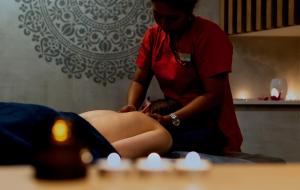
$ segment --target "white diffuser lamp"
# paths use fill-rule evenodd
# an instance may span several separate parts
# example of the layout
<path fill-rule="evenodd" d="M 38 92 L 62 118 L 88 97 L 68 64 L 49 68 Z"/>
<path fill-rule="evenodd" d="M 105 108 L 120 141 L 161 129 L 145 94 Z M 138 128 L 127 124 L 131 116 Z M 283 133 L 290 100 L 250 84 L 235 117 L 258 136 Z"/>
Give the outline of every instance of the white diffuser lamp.
<path fill-rule="evenodd" d="M 285 100 L 287 92 L 287 81 L 285 79 L 279 78 L 275 78 L 271 80 L 270 87 L 271 100 Z"/>
<path fill-rule="evenodd" d="M 106 174 L 115 174 L 113 175 L 120 174 L 128 174 L 131 170 L 132 164 L 130 160 L 122 158 L 116 153 L 112 153 L 108 155 L 107 159 L 100 159 L 97 164 L 98 164 L 98 168 L 100 172 L 101 173 L 105 175 Z"/>

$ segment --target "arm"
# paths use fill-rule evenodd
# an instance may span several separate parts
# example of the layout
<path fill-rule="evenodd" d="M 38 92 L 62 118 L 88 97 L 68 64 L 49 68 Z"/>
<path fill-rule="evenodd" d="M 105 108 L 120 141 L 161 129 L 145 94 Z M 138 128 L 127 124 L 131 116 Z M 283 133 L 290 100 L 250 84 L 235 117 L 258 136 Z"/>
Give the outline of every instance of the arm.
<path fill-rule="evenodd" d="M 202 112 L 213 108 L 218 106 L 222 102 L 224 95 L 226 87 L 228 73 L 221 73 L 209 78 L 205 79 L 202 80 L 203 85 L 205 92 L 205 93 L 199 96 L 182 108 L 174 112 L 178 117 L 180 120 L 184 120 L 196 118 Z M 164 125 L 168 125 L 171 124 L 171 119 L 169 115 L 162 116 L 157 114 L 153 114 L 152 117 L 156 119 L 161 123 Z"/>
<path fill-rule="evenodd" d="M 195 39 L 195 43 L 196 51 L 194 55 L 195 62 L 199 76 L 200 77 L 204 93 L 199 96 L 192 101 L 181 109 L 175 112 L 181 120 L 197 118 L 196 117 L 200 114 L 208 110 L 218 109 L 219 105 L 223 103 L 226 91 L 228 87 L 228 75 L 231 71 L 233 48 L 231 42 L 225 34 L 219 27 L 214 24 L 210 23 L 206 23 L 206 32 L 203 33 L 203 36 Z"/>
<path fill-rule="evenodd" d="M 153 39 L 153 29 L 150 28 L 145 32 L 143 40 L 140 47 L 136 61 L 137 67 L 133 80 L 129 88 L 128 93 L 127 104 L 129 105 L 124 106 L 120 111 L 122 112 L 135 111 L 139 108 L 145 98 L 147 91 L 148 88 L 153 76 L 153 72 L 152 71 L 151 66 Z"/>
<path fill-rule="evenodd" d="M 128 105 L 134 105 L 138 109 L 144 100 L 149 86 L 153 76 L 152 72 L 148 69 L 145 69 L 143 70 L 139 68 L 137 68 L 132 82 L 128 92 Z"/>
<path fill-rule="evenodd" d="M 223 100 L 225 92 L 227 79 L 227 73 L 222 73 L 212 77 L 202 80 L 205 91 L 205 93 L 204 94 L 199 96 L 192 101 L 188 104 L 179 110 L 178 110 L 174 113 L 182 120 L 188 119 L 196 117 L 202 112 L 213 108 L 218 106 Z"/>
<path fill-rule="evenodd" d="M 130 107 L 128 111 L 133 111 L 138 109 L 144 100 L 147 92 L 147 90 L 152 79 L 153 75 L 150 69 L 143 69 L 137 68 L 132 82 L 129 88 L 127 102 L 127 106 L 123 107 L 121 110 L 121 112 L 127 112 L 128 107 Z"/>

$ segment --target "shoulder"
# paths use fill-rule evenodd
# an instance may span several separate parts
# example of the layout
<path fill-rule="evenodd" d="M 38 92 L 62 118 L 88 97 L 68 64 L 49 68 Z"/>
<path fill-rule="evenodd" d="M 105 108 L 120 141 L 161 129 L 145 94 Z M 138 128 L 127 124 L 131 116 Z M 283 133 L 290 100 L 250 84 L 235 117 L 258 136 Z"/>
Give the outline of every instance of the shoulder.
<path fill-rule="evenodd" d="M 230 42 L 226 33 L 215 23 L 207 19 L 197 16 L 193 25 L 193 37 L 196 43 L 197 42 L 215 42 L 220 43 L 224 42 L 225 43 L 230 44 Z"/>
<path fill-rule="evenodd" d="M 145 33 L 144 34 L 144 39 L 143 41 L 147 43 L 149 43 L 149 41 L 152 45 L 159 42 L 164 38 L 165 34 L 161 28 L 162 27 L 160 27 L 156 24 L 149 26 Z"/>
<path fill-rule="evenodd" d="M 155 35 L 159 34 L 163 32 L 161 28 L 156 24 L 152 24 L 154 25 L 150 25 L 147 29 L 145 33 L 146 34 L 155 34 Z"/>

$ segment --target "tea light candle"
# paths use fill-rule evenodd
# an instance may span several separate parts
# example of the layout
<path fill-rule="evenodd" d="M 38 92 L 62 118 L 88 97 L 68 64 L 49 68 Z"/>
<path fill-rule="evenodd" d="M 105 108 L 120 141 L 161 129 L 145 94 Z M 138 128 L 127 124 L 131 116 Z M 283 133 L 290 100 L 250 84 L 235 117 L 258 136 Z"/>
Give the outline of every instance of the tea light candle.
<path fill-rule="evenodd" d="M 166 160 L 167 159 L 163 159 L 158 155 L 160 154 L 154 153 L 150 153 L 147 158 L 143 158 L 139 159 L 137 163 L 137 167 L 140 171 L 145 172 L 166 172 L 171 170 L 172 169 L 172 165 L 171 165 L 170 161 Z"/>
<path fill-rule="evenodd" d="M 120 172 L 129 172 L 131 169 L 131 163 L 129 160 L 125 159 L 121 159 L 119 155 L 120 154 L 115 153 L 111 153 L 107 158 L 108 159 L 102 159 L 98 161 L 98 167 L 100 171 L 101 172 L 105 173 Z"/>
<path fill-rule="evenodd" d="M 210 169 L 210 164 L 207 160 L 201 159 L 199 154 L 196 152 L 189 152 L 184 159 L 178 159 L 175 164 L 176 169 L 180 171 L 191 172 L 195 172 L 206 171 Z"/>

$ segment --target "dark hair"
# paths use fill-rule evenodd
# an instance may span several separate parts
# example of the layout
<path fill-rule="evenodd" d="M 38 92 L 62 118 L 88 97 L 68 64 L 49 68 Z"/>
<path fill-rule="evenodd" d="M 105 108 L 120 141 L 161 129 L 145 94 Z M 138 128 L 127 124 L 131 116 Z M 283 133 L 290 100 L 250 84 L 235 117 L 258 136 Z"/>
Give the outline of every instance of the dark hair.
<path fill-rule="evenodd" d="M 153 114 L 154 113 L 156 113 L 162 115 L 166 115 L 176 111 L 182 107 L 180 104 L 170 99 L 160 99 L 152 101 L 151 102 L 150 106 L 150 110 L 149 112 Z"/>
<path fill-rule="evenodd" d="M 160 2 L 165 3 L 169 5 L 173 8 L 175 9 L 182 10 L 189 13 L 192 12 L 196 5 L 198 1 L 199 0 L 150 0 L 153 2 L 151 3 Z"/>

